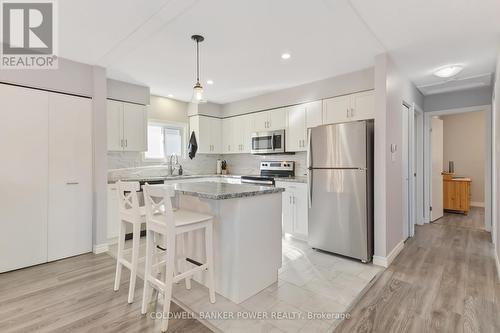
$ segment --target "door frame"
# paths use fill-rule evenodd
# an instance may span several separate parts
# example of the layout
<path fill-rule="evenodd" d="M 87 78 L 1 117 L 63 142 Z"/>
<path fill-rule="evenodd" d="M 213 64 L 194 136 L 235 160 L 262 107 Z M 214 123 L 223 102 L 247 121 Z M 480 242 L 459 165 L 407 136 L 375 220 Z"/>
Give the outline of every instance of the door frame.
<path fill-rule="evenodd" d="M 403 100 L 403 107 L 407 109 L 407 114 L 402 116 L 403 140 L 403 152 L 405 161 L 402 166 L 403 168 L 403 178 L 402 182 L 405 206 L 403 210 L 404 236 L 406 238 L 414 236 L 415 230 L 415 224 L 423 225 L 424 221 L 423 208 L 423 182 L 418 180 L 423 176 L 423 134 L 424 112 L 414 103 L 408 103 Z"/>
<path fill-rule="evenodd" d="M 424 186 L 424 223 L 430 223 L 430 218 L 431 196 L 432 191 L 431 184 L 431 138 L 430 134 L 431 124 L 431 118 L 434 116 L 443 116 L 463 113 L 484 111 L 486 113 L 487 121 L 491 126 L 486 126 L 486 150 L 485 173 L 485 227 L 486 231 L 491 231 L 493 222 L 492 217 L 492 192 L 493 166 L 492 151 L 493 147 L 492 128 L 493 124 L 492 119 L 492 109 L 490 104 L 470 107 L 449 109 L 427 112 L 424 113 Z"/>

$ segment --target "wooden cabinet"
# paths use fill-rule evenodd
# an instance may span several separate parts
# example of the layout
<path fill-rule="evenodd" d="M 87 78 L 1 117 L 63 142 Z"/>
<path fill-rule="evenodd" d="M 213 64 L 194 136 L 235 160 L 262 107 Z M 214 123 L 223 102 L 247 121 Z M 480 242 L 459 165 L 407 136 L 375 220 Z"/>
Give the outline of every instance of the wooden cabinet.
<path fill-rule="evenodd" d="M 140 152 L 147 151 L 147 113 L 146 106 L 142 105 L 111 100 L 108 100 L 107 107 L 107 129 L 108 151 L 136 151 Z"/>
<path fill-rule="evenodd" d="M 195 133 L 198 146 L 198 153 L 207 154 L 219 154 L 224 151 L 222 151 L 222 120 L 217 118 L 204 116 L 192 116 L 189 121 L 190 125 L 190 134 L 193 130 Z"/>
<path fill-rule="evenodd" d="M 285 133 L 286 137 L 285 139 L 286 149 L 287 152 L 293 152 L 306 151 L 307 132 L 306 115 L 306 108 L 304 104 L 298 105 L 287 108 L 287 125 Z"/>
<path fill-rule="evenodd" d="M 286 126 L 286 108 L 273 109 L 273 110 L 258 112 L 253 114 L 254 130 L 255 132 L 262 131 L 275 130 L 284 129 Z"/>
<path fill-rule="evenodd" d="M 323 120 L 324 124 L 328 124 L 345 122 L 369 119 L 373 119 L 375 110 L 374 91 L 367 91 L 349 95 L 341 96 L 323 100 Z"/>
<path fill-rule="evenodd" d="M 470 211 L 470 190 L 471 180 L 468 178 L 454 178 L 444 175 L 443 178 L 443 206 L 445 210 L 462 212 L 466 214 Z"/>
<path fill-rule="evenodd" d="M 282 194 L 282 223 L 284 232 L 298 239 L 307 240 L 308 230 L 308 203 L 307 184 L 303 183 L 285 182 L 280 182 L 276 182 L 276 187 L 282 187 L 286 189 Z"/>

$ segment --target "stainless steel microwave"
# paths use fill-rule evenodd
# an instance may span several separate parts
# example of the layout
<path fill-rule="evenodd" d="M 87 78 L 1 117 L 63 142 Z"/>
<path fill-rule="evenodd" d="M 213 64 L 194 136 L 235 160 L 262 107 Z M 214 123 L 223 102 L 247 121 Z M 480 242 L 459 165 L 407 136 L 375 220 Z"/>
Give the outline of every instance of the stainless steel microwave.
<path fill-rule="evenodd" d="M 251 141 L 252 145 L 251 154 L 274 154 L 285 153 L 285 130 L 275 130 L 277 131 L 256 132 L 252 134 Z"/>

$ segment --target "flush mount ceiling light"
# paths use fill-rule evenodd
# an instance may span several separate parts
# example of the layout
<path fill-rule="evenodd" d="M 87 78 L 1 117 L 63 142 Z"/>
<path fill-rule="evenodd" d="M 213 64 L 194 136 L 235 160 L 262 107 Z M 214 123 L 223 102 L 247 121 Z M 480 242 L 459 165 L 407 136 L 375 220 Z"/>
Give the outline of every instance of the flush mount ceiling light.
<path fill-rule="evenodd" d="M 434 71 L 434 75 L 441 78 L 449 78 L 454 76 L 461 72 L 463 70 L 463 66 L 461 65 L 450 65 L 448 66 L 442 67 Z"/>
<path fill-rule="evenodd" d="M 291 58 L 291 57 L 290 53 L 283 53 L 281 56 L 282 59 L 286 60 Z"/>
<path fill-rule="evenodd" d="M 196 42 L 196 82 L 193 88 L 193 90 L 192 103 L 196 103 L 196 104 L 205 102 L 204 101 L 203 96 L 203 88 L 200 83 L 199 76 L 199 43 L 204 41 L 204 37 L 200 35 L 194 35 L 190 38 Z"/>
<path fill-rule="evenodd" d="M 175 96 L 171 94 L 167 94 L 169 95 L 166 97 L 171 98 L 173 98 Z"/>
<path fill-rule="evenodd" d="M 206 84 L 213 85 L 214 83 L 214 81 L 209 79 L 210 80 L 205 81 L 208 83 Z"/>

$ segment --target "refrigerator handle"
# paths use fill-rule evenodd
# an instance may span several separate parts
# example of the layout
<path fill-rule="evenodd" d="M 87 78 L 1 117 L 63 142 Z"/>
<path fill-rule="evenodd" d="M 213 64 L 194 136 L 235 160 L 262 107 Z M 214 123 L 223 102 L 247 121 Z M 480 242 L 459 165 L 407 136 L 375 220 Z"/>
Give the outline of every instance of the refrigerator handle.
<path fill-rule="evenodd" d="M 308 189 L 308 207 L 312 209 L 312 167 L 311 152 L 312 148 L 311 135 L 311 129 L 308 129 L 308 136 L 307 143 L 308 141 L 307 156 L 307 169 L 308 179 L 307 183 Z"/>

